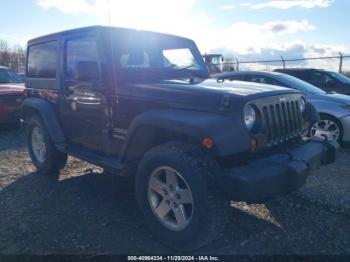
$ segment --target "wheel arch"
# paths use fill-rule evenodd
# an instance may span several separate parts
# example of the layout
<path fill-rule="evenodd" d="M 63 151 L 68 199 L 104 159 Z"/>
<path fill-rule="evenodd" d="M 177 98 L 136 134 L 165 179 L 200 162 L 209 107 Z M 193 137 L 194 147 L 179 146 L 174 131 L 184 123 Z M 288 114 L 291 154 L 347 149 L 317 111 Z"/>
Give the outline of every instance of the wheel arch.
<path fill-rule="evenodd" d="M 336 122 L 336 123 L 339 127 L 340 131 L 339 142 L 342 142 L 344 137 L 344 128 L 342 123 L 338 118 L 333 115 L 328 113 L 321 112 L 319 113 L 320 117 L 320 120 L 327 118 L 325 119 L 330 119 Z M 310 130 L 310 135 L 311 133 L 311 128 Z"/>
<path fill-rule="evenodd" d="M 58 143 L 62 143 L 66 141 L 64 134 L 58 120 L 54 109 L 51 103 L 45 100 L 37 98 L 28 98 L 24 100 L 22 108 L 23 110 L 24 123 L 34 114 L 41 118 L 43 121 L 53 142 Z"/>
<path fill-rule="evenodd" d="M 336 121 L 339 125 L 339 128 L 340 126 L 342 133 L 344 129 L 343 130 L 343 126 L 341 122 L 338 118 L 338 117 L 335 116 L 329 113 L 322 112 L 318 113 L 320 114 L 320 119 L 323 119 L 323 117 L 327 117 L 332 119 Z"/>
<path fill-rule="evenodd" d="M 164 109 L 162 110 L 155 110 L 144 113 L 135 118 L 130 126 L 125 144 L 121 154 L 122 162 L 130 160 L 134 160 L 139 161 L 145 152 L 150 149 L 161 144 L 173 141 L 180 141 L 188 143 L 192 143 L 200 146 L 203 139 L 208 137 L 214 140 L 214 147 L 208 152 L 215 157 L 224 157 L 239 152 L 245 151 L 250 149 L 250 137 L 238 119 L 234 119 L 227 116 L 205 112 L 200 112 L 172 109 Z"/>
<path fill-rule="evenodd" d="M 168 128 L 161 126 L 144 124 L 136 127 L 131 136 L 127 141 L 127 145 L 124 150 L 122 161 L 129 162 L 133 162 L 138 163 L 141 159 L 144 154 L 152 148 L 168 142 L 175 141 L 179 141 L 191 144 L 195 144 L 200 142 L 195 137 L 184 132 L 175 131 Z"/>

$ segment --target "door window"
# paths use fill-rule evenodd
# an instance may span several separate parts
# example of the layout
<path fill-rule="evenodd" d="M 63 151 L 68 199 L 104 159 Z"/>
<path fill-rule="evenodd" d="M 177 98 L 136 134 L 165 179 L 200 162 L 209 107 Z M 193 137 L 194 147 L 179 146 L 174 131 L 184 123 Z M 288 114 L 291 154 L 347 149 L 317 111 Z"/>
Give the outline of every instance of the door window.
<path fill-rule="evenodd" d="M 316 72 L 312 74 L 310 80 L 311 83 L 316 86 L 326 86 L 328 82 L 332 81 L 332 78 L 327 75 L 327 74 L 319 72 Z"/>
<path fill-rule="evenodd" d="M 99 65 L 99 55 L 97 41 L 93 39 L 83 39 L 79 38 L 81 39 L 76 39 L 68 40 L 66 46 L 66 77 L 70 79 L 74 79 L 76 75 L 76 69 L 77 65 L 81 62 L 95 62 Z"/>
<path fill-rule="evenodd" d="M 28 63 L 28 70 L 27 74 L 29 78 L 35 78 L 54 79 L 56 78 L 57 66 L 57 42 L 51 42 L 32 46 L 29 48 Z"/>

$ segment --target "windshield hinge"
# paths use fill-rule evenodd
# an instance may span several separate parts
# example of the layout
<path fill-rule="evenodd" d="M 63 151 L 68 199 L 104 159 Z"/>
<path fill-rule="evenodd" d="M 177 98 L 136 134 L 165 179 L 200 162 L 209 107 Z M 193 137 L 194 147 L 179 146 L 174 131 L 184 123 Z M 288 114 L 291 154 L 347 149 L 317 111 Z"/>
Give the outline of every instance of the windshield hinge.
<path fill-rule="evenodd" d="M 227 95 L 225 95 L 222 100 L 221 105 L 221 109 L 222 111 L 226 111 L 230 108 L 231 104 L 230 97 Z"/>

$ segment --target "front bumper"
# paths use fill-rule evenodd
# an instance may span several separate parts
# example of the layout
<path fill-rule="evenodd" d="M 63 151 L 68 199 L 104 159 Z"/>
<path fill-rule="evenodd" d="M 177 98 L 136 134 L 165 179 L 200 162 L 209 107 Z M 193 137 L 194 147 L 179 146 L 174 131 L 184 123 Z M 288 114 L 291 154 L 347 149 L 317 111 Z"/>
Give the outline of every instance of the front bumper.
<path fill-rule="evenodd" d="M 343 141 L 346 142 L 350 142 L 350 116 L 345 117 L 341 118 L 340 119 L 343 129 Z"/>
<path fill-rule="evenodd" d="M 222 176 L 218 176 L 218 183 L 219 189 L 224 195 L 232 200 L 239 201 L 245 201 L 249 202 L 260 201 L 269 198 L 278 196 L 296 190 L 306 183 L 307 175 L 322 165 L 333 163 L 339 155 L 340 149 L 339 145 L 334 142 L 323 141 L 322 139 L 314 138 L 288 151 L 270 156 L 266 158 L 257 160 L 247 165 L 226 170 Z"/>

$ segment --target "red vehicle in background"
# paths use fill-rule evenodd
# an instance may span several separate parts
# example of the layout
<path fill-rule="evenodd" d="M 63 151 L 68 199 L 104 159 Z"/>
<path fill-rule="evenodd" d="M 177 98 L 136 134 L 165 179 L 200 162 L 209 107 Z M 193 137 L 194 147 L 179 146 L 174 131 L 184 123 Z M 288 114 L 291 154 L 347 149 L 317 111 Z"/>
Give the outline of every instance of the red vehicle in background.
<path fill-rule="evenodd" d="M 4 67 L 0 67 L 0 124 L 7 123 L 15 122 L 19 121 L 22 104 L 24 97 L 24 84 L 21 78 L 17 74 L 17 73 L 8 68 Z"/>

